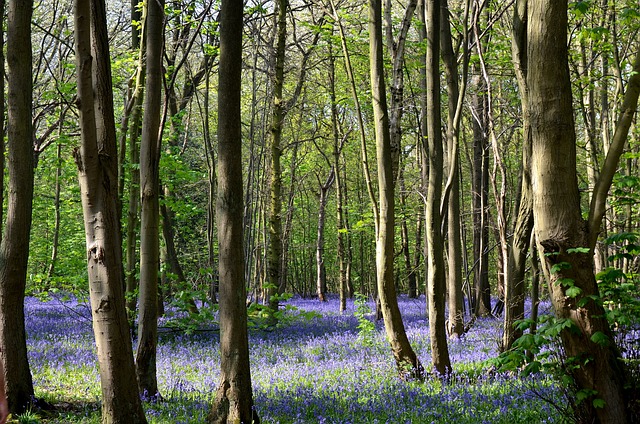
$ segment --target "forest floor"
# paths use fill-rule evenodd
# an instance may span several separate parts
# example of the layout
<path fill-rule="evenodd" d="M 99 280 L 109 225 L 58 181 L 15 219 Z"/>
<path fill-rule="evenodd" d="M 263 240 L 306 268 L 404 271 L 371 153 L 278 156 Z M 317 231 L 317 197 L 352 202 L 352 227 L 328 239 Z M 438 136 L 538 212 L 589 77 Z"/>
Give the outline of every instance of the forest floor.
<path fill-rule="evenodd" d="M 493 372 L 486 361 L 497 355 L 501 331 L 501 319 L 478 319 L 464 337 L 449 342 L 449 350 L 454 369 L 453 379 L 447 385 L 430 376 L 424 383 L 399 380 L 381 322 L 368 331 L 359 330 L 357 305 L 349 301 L 345 313 L 338 313 L 338 299 L 331 296 L 329 302 L 321 303 L 314 299 L 295 298 L 286 302 L 285 318 L 277 328 L 265 329 L 258 326 L 250 331 L 251 366 L 255 407 L 263 423 L 493 423 L 553 423 L 562 421 L 562 416 L 551 402 L 562 406 L 562 395 L 557 387 L 543 376 L 523 379 L 516 375 Z M 29 355 L 36 397 L 55 407 L 52 411 L 33 409 L 19 418 L 21 423 L 100 423 L 100 384 L 89 308 L 86 302 L 73 300 L 28 298 L 25 307 Z M 173 326 L 180 314 L 173 314 L 170 307 L 167 315 L 161 319 L 158 352 L 157 374 L 161 400 L 144 403 L 149 423 L 204 423 L 218 383 L 219 370 L 218 333 L 215 326 L 200 326 L 186 332 Z M 400 296 L 400 304 L 409 338 L 422 363 L 430 368 L 429 340 L 424 298 L 412 299 Z"/>

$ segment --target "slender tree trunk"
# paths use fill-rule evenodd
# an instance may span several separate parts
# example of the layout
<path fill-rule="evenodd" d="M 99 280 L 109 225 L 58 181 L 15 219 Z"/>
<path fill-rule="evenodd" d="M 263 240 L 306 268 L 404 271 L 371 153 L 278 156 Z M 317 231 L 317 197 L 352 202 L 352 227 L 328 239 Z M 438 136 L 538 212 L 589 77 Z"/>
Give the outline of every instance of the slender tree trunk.
<path fill-rule="evenodd" d="M 140 169 L 141 221 L 140 252 L 140 283 L 138 337 L 136 360 L 139 389 L 143 397 L 154 397 L 158 395 L 156 368 L 157 342 L 159 249 L 159 164 L 161 139 L 160 130 L 163 75 L 162 62 L 164 19 L 164 0 L 157 0 L 147 3 L 146 26 L 146 75 L 143 126 L 141 136 Z"/>
<path fill-rule="evenodd" d="M 110 60 L 106 24 L 105 2 L 99 0 L 91 2 L 75 0 L 75 39 L 76 63 L 78 74 L 78 96 L 82 144 L 74 153 L 82 196 L 83 212 L 85 223 L 90 298 L 100 371 L 102 394 L 102 422 L 119 424 L 146 423 L 137 389 L 131 342 L 125 309 L 122 258 L 119 218 L 116 141 L 111 86 Z"/>
<path fill-rule="evenodd" d="M 269 189 L 270 193 L 269 214 L 269 241 L 267 269 L 267 281 L 265 289 L 265 303 L 269 304 L 274 311 L 278 309 L 278 303 L 277 295 L 282 275 L 281 265 L 282 247 L 282 200 L 281 196 L 282 184 L 281 166 L 280 161 L 282 152 L 281 143 L 284 114 L 283 93 L 285 52 L 287 31 L 286 22 L 286 15 L 289 2 L 285 0 L 278 0 L 276 5 L 277 13 L 277 36 L 275 58 L 275 72 L 273 90 L 273 109 L 270 130 L 270 166 Z"/>
<path fill-rule="evenodd" d="M 210 106 L 210 72 L 207 72 L 205 79 L 205 90 L 203 103 L 205 116 L 203 125 L 204 139 L 206 152 L 208 172 L 208 191 L 207 214 L 207 248 L 208 266 L 211 270 L 210 279 L 209 295 L 210 299 L 213 303 L 217 303 L 217 296 L 216 294 L 218 286 L 216 266 L 217 257 L 216 250 L 216 243 L 215 224 L 216 220 L 215 211 L 215 201 L 217 193 L 216 157 L 211 138 L 210 123 Z M 245 252 L 245 258 L 247 257 Z"/>
<path fill-rule="evenodd" d="M 386 330 L 387 338 L 390 343 L 399 373 L 404 378 L 424 379 L 424 370 L 410 344 L 405 331 L 397 301 L 393 269 L 395 217 L 394 210 L 394 188 L 391 149 L 382 56 L 382 25 L 381 0 L 369 0 L 369 51 L 371 74 L 371 83 L 376 139 L 376 146 L 378 170 L 379 202 L 379 217 L 376 238 L 376 261 L 378 296 Z"/>
<path fill-rule="evenodd" d="M 448 293 L 448 322 L 447 329 L 451 338 L 459 338 L 464 332 L 464 317 L 462 283 L 462 242 L 461 229 L 459 153 L 459 137 L 463 100 L 466 86 L 468 62 L 468 53 L 466 48 L 463 52 L 462 73 L 462 84 L 459 83 L 459 75 L 457 61 L 453 46 L 448 4 L 447 0 L 441 0 L 441 36 L 442 58 L 445 68 L 447 79 L 448 103 L 447 128 L 447 158 L 448 176 L 442 203 L 448 209 L 446 214 L 448 235 L 447 241 L 448 263 L 447 285 Z M 466 26 L 469 7 L 466 3 L 463 33 L 468 34 Z M 462 44 L 467 44 L 466 37 Z M 444 206 L 440 210 L 444 212 Z"/>
<path fill-rule="evenodd" d="M 489 162 L 487 128 L 486 96 L 484 92 L 484 80 L 477 76 L 473 78 L 476 89 L 471 98 L 473 137 L 473 168 L 472 191 L 473 223 L 474 290 L 472 304 L 472 313 L 476 316 L 488 316 L 491 311 L 491 294 L 488 276 L 488 251 L 489 233 L 488 212 Z"/>
<path fill-rule="evenodd" d="M 187 284 L 187 280 L 185 276 L 181 265 L 178 260 L 177 250 L 175 244 L 175 234 L 173 222 L 173 214 L 171 210 L 165 203 L 160 206 L 160 212 L 162 219 L 162 231 L 164 242 L 165 256 L 164 261 L 168 272 L 175 276 L 175 282 L 182 284 Z M 187 305 L 187 311 L 191 314 L 197 314 L 199 310 L 194 300 L 191 296 L 186 299 Z M 164 198 L 170 198 L 173 196 L 165 185 L 164 190 Z M 163 302 L 160 299 L 159 304 Z"/>
<path fill-rule="evenodd" d="M 583 403 L 591 417 L 602 423 L 626 423 L 629 419 L 624 391 L 625 375 L 622 363 L 601 304 L 589 299 L 599 295 L 594 273 L 593 246 L 600 226 L 598 210 L 604 206 L 606 179 L 602 173 L 594 194 L 588 222 L 582 219 L 576 169 L 576 139 L 573 115 L 571 82 L 569 76 L 567 42 L 567 1 L 539 0 L 528 4 L 528 58 L 527 81 L 529 89 L 529 105 L 532 133 L 532 171 L 534 228 L 543 271 L 548 281 L 552 302 L 556 315 L 573 323 L 572 328 L 560 333 L 567 357 L 577 361 L 572 373 L 578 388 L 596 391 Z M 594 398 L 604 400 L 602 407 L 594 408 L 592 402 Z M 604 195 L 599 197 L 599 187 Z"/>
<path fill-rule="evenodd" d="M 348 276 L 347 272 L 348 268 L 347 239 L 349 237 L 347 227 L 344 209 L 344 197 L 341 160 L 342 150 L 345 139 L 340 140 L 338 124 L 338 109 L 335 86 L 335 57 L 332 51 L 332 45 L 329 43 L 329 81 L 331 104 L 331 119 L 333 142 L 333 169 L 335 170 L 336 202 L 337 242 L 337 257 L 339 269 L 338 283 L 339 297 L 340 301 L 339 310 L 342 314 L 346 309 L 346 300 L 349 295 Z"/>
<path fill-rule="evenodd" d="M 332 168 L 328 177 L 324 184 L 320 184 L 320 194 L 318 216 L 318 220 L 316 246 L 316 287 L 318 299 L 323 302 L 327 300 L 326 297 L 327 286 L 326 281 L 326 268 L 324 262 L 324 232 L 326 217 L 326 208 L 328 200 L 328 193 L 335 180 L 335 168 Z"/>
<path fill-rule="evenodd" d="M 33 8 L 33 1 L 10 0 L 8 4 L 7 43 L 8 121 L 7 119 L 9 185 L 7 203 L 7 219 L 0 247 L 0 356 L 4 366 L 5 382 L 10 411 L 15 414 L 21 413 L 26 410 L 32 401 L 34 390 L 27 354 L 26 338 L 24 318 L 24 304 L 31 225 L 34 178 L 34 171 L 32 135 L 32 73 L 31 20 Z"/>
<path fill-rule="evenodd" d="M 60 200 L 61 186 L 60 182 L 62 169 L 62 161 L 61 154 L 62 146 L 59 142 L 56 147 L 56 176 L 54 192 L 54 226 L 50 262 L 47 274 L 47 280 L 50 281 L 53 276 L 58 256 L 58 252 L 60 229 L 61 214 L 60 211 Z"/>
<path fill-rule="evenodd" d="M 504 351 L 511 349 L 514 341 L 522 335 L 522 331 L 518 330 L 515 326 L 516 321 L 524 318 L 526 258 L 530 243 L 533 226 L 533 211 L 531 179 L 531 153 L 532 143 L 528 112 L 527 61 L 526 53 L 527 45 L 527 6 L 528 0 L 518 0 L 514 10 L 512 36 L 512 53 L 521 100 L 523 127 L 523 141 L 522 164 L 520 187 L 520 194 L 517 204 L 517 215 L 509 251 L 507 267 L 507 280 L 505 296 L 505 311 L 502 344 L 500 348 Z"/>
<path fill-rule="evenodd" d="M 404 182 L 404 165 L 401 165 L 397 181 L 400 191 L 399 195 L 400 205 L 404 213 L 402 215 L 400 228 L 401 232 L 401 249 L 407 276 L 408 296 L 411 298 L 417 298 L 418 294 L 416 274 L 416 270 L 413 265 L 410 247 L 410 239 L 407 221 L 406 204 L 406 190 Z"/>
<path fill-rule="evenodd" d="M 207 422 L 217 424 L 250 423 L 259 424 L 259 419 L 253 405 L 249 356 L 246 302 L 246 288 L 244 276 L 243 217 L 242 149 L 241 104 L 242 42 L 243 8 L 242 2 L 222 0 L 221 9 L 218 108 L 218 198 L 217 203 L 220 285 L 220 340 L 221 368 L 220 383 Z"/>
<path fill-rule="evenodd" d="M 405 46 L 408 32 L 410 28 L 417 4 L 417 0 L 409 0 L 405 10 L 404 16 L 400 24 L 397 39 L 393 38 L 392 4 L 391 0 L 385 0 L 385 11 L 384 15 L 386 23 L 386 40 L 388 48 L 391 53 L 392 73 L 390 88 L 389 118 L 390 124 L 391 152 L 394 182 L 398 179 L 401 150 L 402 126 L 401 126 L 404 109 L 404 74 L 406 71 L 404 61 Z"/>
<path fill-rule="evenodd" d="M 433 365 L 436 372 L 440 375 L 446 377 L 451 373 L 451 365 L 448 350 L 445 319 L 445 292 L 446 288 L 444 258 L 444 241 L 441 231 L 442 217 L 440 213 L 440 207 L 444 169 L 440 103 L 440 0 L 426 0 L 427 39 L 426 67 L 427 75 L 427 146 L 426 155 L 429 170 L 425 211 L 425 227 L 427 258 L 427 291 L 429 315 L 429 330 Z"/>
<path fill-rule="evenodd" d="M 138 280 L 136 271 L 139 263 L 137 244 L 138 244 L 137 235 L 139 221 L 140 191 L 140 171 L 139 167 L 140 159 L 139 143 L 142 120 L 142 116 L 146 70 L 145 58 L 146 54 L 146 40 L 142 30 L 142 44 L 138 39 L 139 56 L 131 102 L 133 102 L 131 116 L 129 120 L 129 142 L 130 180 L 128 194 L 128 207 L 126 224 L 125 279 L 127 298 L 127 310 L 131 326 L 134 326 L 137 301 Z M 146 20 L 147 7 L 143 7 L 141 18 L 144 27 Z M 134 34 L 139 33 L 134 29 Z"/>

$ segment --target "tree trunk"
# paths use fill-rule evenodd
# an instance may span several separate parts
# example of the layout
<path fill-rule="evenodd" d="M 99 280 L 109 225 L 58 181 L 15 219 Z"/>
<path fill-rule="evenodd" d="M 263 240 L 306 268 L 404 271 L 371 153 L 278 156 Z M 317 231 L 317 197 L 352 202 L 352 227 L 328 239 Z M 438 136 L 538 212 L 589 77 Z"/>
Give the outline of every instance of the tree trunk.
<path fill-rule="evenodd" d="M 446 213 L 448 236 L 447 240 L 448 264 L 447 284 L 448 294 L 448 321 L 447 330 L 451 338 L 459 338 L 464 332 L 464 317 L 462 283 L 462 247 L 460 197 L 459 145 L 459 137 L 463 100 L 466 86 L 468 63 L 468 52 L 466 48 L 463 52 L 462 77 L 462 84 L 459 84 L 459 75 L 457 61 L 453 46 L 448 4 L 447 0 L 442 0 L 441 15 L 441 36 L 442 58 L 445 68 L 447 79 L 448 105 L 447 126 L 447 162 L 448 172 L 447 185 L 443 199 L 443 205 L 448 208 Z M 465 34 L 468 33 L 466 26 L 468 11 L 468 5 L 465 11 Z"/>
<path fill-rule="evenodd" d="M 328 193 L 335 180 L 335 168 L 332 168 L 328 177 L 324 184 L 320 184 L 320 194 L 318 216 L 318 220 L 316 246 L 316 287 L 318 299 L 323 302 L 327 300 L 326 297 L 327 286 L 326 281 L 326 268 L 324 262 L 324 232 L 326 217 L 326 207 L 328 200 Z"/>
<path fill-rule="evenodd" d="M 602 306 L 589 298 L 599 294 L 593 271 L 593 247 L 589 239 L 598 236 L 591 233 L 594 228 L 593 209 L 589 216 L 589 224 L 582 219 L 576 167 L 576 138 L 573 116 L 571 83 L 569 77 L 567 42 L 567 1 L 541 0 L 529 3 L 527 39 L 529 103 L 532 133 L 532 176 L 534 225 L 537 245 L 542 261 L 542 269 L 548 281 L 552 302 L 556 315 L 573 323 L 572 329 L 560 333 L 567 357 L 576 359 L 579 366 L 574 369 L 572 374 L 579 389 L 594 390 L 596 394 L 586 399 L 584 404 L 590 416 L 603 423 L 625 423 L 629 418 L 624 394 L 625 378 L 624 369 Z M 595 399 L 604 400 L 604 406 L 596 408 L 591 403 Z"/>
<path fill-rule="evenodd" d="M 491 293 L 488 278 L 488 253 L 489 231 L 488 214 L 489 162 L 487 129 L 488 123 L 485 88 L 483 79 L 477 75 L 473 79 L 476 90 L 472 95 L 471 101 L 473 136 L 473 168 L 472 191 L 473 227 L 474 291 L 472 302 L 472 313 L 476 316 L 488 316 L 491 311 Z"/>
<path fill-rule="evenodd" d="M 140 171 L 141 221 L 140 250 L 140 283 L 138 337 L 138 344 L 136 354 L 136 361 L 139 389 L 142 397 L 154 397 L 158 395 L 156 367 L 158 303 L 159 243 L 159 165 L 161 136 L 159 132 L 163 78 L 162 59 L 164 20 L 164 0 L 158 0 L 147 3 L 146 22 L 146 75 L 143 123 L 141 137 Z"/>
<path fill-rule="evenodd" d="M 333 141 L 333 168 L 335 172 L 336 196 L 337 250 L 337 257 L 339 269 L 338 283 L 339 299 L 339 310 L 342 314 L 346 309 L 346 302 L 349 295 L 348 276 L 348 260 L 347 245 L 349 236 L 347 226 L 344 208 L 345 195 L 343 189 L 343 184 L 341 158 L 345 139 L 340 140 L 338 125 L 338 106 L 336 97 L 335 82 L 335 56 L 332 51 L 332 45 L 329 43 L 329 81 L 331 104 L 331 121 Z"/>
<path fill-rule="evenodd" d="M 378 171 L 379 201 L 379 217 L 376 238 L 376 262 L 378 294 L 388 340 L 391 345 L 398 371 L 403 378 L 424 378 L 424 370 L 410 344 L 405 331 L 397 301 L 393 269 L 395 217 L 394 210 L 394 188 L 390 139 L 382 56 L 382 29 L 381 0 L 369 0 L 369 52 L 371 75 L 371 87 L 373 103 Z"/>
<path fill-rule="evenodd" d="M 127 296 L 127 310 L 131 326 L 134 327 L 137 302 L 138 279 L 136 273 L 139 262 L 137 252 L 137 228 L 139 221 L 140 187 L 140 154 L 139 145 L 142 116 L 146 70 L 145 58 L 146 50 L 146 40 L 143 44 L 138 43 L 139 53 L 137 70 L 135 75 L 134 90 L 130 101 L 133 102 L 131 116 L 129 120 L 129 146 L 130 178 L 128 198 L 128 207 L 126 224 L 125 281 Z M 141 18 L 144 26 L 147 10 L 144 6 Z"/>
<path fill-rule="evenodd" d="M 181 265 L 178 260 L 178 255 L 174 240 L 175 236 L 173 221 L 173 212 L 164 202 L 160 207 L 160 212 L 162 219 L 162 231 L 164 242 L 164 248 L 165 256 L 163 260 L 168 272 L 174 276 L 174 281 L 182 285 L 188 284 Z M 186 299 L 187 311 L 191 314 L 198 314 L 199 311 L 196 303 L 191 295 Z M 164 188 L 164 198 L 170 198 L 173 196 L 166 185 Z M 163 300 L 159 300 L 159 308 L 162 301 Z"/>
<path fill-rule="evenodd" d="M 47 273 L 47 280 L 50 281 L 53 276 L 58 256 L 58 252 L 60 229 L 61 214 L 60 209 L 60 200 L 61 186 L 60 182 L 62 169 L 62 159 L 61 154 L 62 146 L 59 142 L 56 147 L 56 176 L 54 192 L 54 226 L 50 262 Z"/>
<path fill-rule="evenodd" d="M 427 43 L 426 58 L 427 86 L 427 147 L 425 157 L 428 163 L 428 171 L 427 194 L 425 204 L 425 227 L 427 258 L 427 289 L 430 343 L 434 369 L 440 376 L 447 377 L 451 372 L 451 365 L 448 350 L 445 317 L 445 295 L 446 287 L 444 261 L 444 242 L 441 230 L 442 220 L 440 209 L 444 168 L 441 122 L 440 101 L 440 0 L 426 0 Z"/>
<path fill-rule="evenodd" d="M 533 226 L 533 212 L 531 178 L 531 133 L 528 112 L 527 61 L 526 53 L 527 43 L 526 33 L 527 29 L 527 0 L 518 0 L 514 10 L 512 36 L 512 53 L 521 100 L 523 127 L 523 141 L 522 164 L 519 198 L 517 202 L 517 215 L 509 250 L 507 268 L 507 281 L 505 295 L 505 310 L 501 350 L 505 351 L 511 349 L 514 341 L 522 335 L 522 331 L 515 328 L 515 322 L 524 318 L 526 258 L 530 243 Z"/>
<path fill-rule="evenodd" d="M 6 149 L 5 140 L 5 125 L 6 121 L 5 116 L 6 111 L 5 104 L 5 90 L 6 86 L 5 81 L 6 76 L 5 65 L 5 58 L 4 49 L 0 49 L 0 134 L 0 186 L 3 190 L 0 190 L 0 204 L 4 205 L 5 195 L 4 191 L 5 183 L 5 153 Z M 4 229 L 4 208 L 0 208 L 0 241 L 1 241 Z M 6 9 L 6 0 L 0 0 L 0 16 L 4 17 Z M 0 44 L 4 46 L 5 44 L 5 39 L 4 24 L 0 30 Z"/>
<path fill-rule="evenodd" d="M 74 153 L 82 197 L 83 212 L 85 223 L 90 298 L 100 371 L 102 394 L 102 423 L 129 424 L 146 423 L 137 389 L 131 342 L 124 302 L 122 257 L 119 218 L 116 141 L 111 86 L 110 59 L 108 52 L 105 5 L 101 0 L 91 2 L 76 0 L 74 9 L 76 63 L 78 74 L 78 95 L 82 144 Z"/>
<path fill-rule="evenodd" d="M 278 0 L 276 5 L 277 11 L 277 39 L 275 57 L 275 73 L 273 91 L 273 109 L 270 130 L 270 150 L 269 205 L 269 242 L 267 260 L 267 280 L 265 290 L 265 303 L 269 304 L 273 310 L 277 311 L 279 303 L 277 297 L 278 289 L 282 276 L 281 267 L 282 245 L 282 200 L 281 196 L 282 184 L 281 166 L 280 161 L 282 150 L 281 143 L 284 114 L 283 96 L 285 52 L 287 31 L 286 24 L 286 16 L 289 0 Z"/>
<path fill-rule="evenodd" d="M 7 219 L 0 247 L 0 354 L 4 367 L 6 390 L 10 411 L 15 414 L 22 413 L 29 407 L 34 394 L 33 383 L 28 361 L 24 317 L 24 304 L 32 213 L 34 174 L 32 134 L 32 73 L 31 22 L 33 2 L 10 0 L 8 4 L 7 37 L 8 117 L 7 123 L 9 183 L 7 205 Z"/>
<path fill-rule="evenodd" d="M 405 10 L 404 16 L 399 26 L 397 41 L 393 37 L 392 4 L 391 0 L 385 0 L 386 40 L 388 48 L 391 53 L 392 73 L 390 88 L 390 98 L 389 113 L 392 165 L 394 182 L 398 179 L 401 150 L 402 126 L 401 126 L 404 109 L 404 73 L 406 72 L 404 60 L 405 46 L 408 32 L 410 28 L 417 4 L 417 0 L 409 0 Z"/>
<path fill-rule="evenodd" d="M 218 197 L 217 204 L 220 286 L 220 340 L 221 368 L 220 383 L 207 422 L 220 424 L 245 423 L 260 423 L 253 406 L 248 340 L 245 280 L 244 276 L 243 217 L 244 202 L 242 176 L 242 163 L 241 92 L 243 3 L 231 0 L 222 0 L 221 9 L 218 108 Z"/>

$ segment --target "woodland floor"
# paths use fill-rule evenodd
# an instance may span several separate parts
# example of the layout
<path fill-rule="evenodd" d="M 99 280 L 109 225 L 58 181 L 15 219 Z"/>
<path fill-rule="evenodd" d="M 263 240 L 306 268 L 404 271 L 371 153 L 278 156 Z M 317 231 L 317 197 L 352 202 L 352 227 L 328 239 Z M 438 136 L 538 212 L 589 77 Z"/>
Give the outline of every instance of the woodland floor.
<path fill-rule="evenodd" d="M 501 319 L 478 319 L 463 338 L 448 342 L 455 377 L 445 386 L 433 377 L 422 383 L 401 381 L 397 376 L 390 350 L 380 323 L 370 332 L 359 331 L 354 302 L 349 301 L 346 313 L 338 313 L 338 299 L 331 296 L 329 302 L 321 303 L 314 299 L 295 298 L 288 301 L 284 319 L 279 327 L 267 330 L 257 326 L 250 331 L 251 362 L 255 407 L 263 423 L 553 423 L 562 421 L 561 413 L 554 407 L 566 405 L 558 388 L 543 376 L 524 379 L 514 375 L 493 372 L 485 361 L 497 355 L 501 331 Z M 35 409 L 20 417 L 20 422 L 41 423 L 100 423 L 100 385 L 89 309 L 86 302 L 56 298 L 44 301 L 28 297 L 26 306 L 29 358 L 37 397 L 54 406 L 55 410 Z M 144 403 L 149 423 L 203 423 L 217 386 L 219 373 L 218 333 L 215 325 L 201 325 L 187 332 L 174 328 L 182 315 L 170 312 L 160 322 L 157 374 L 162 400 Z M 430 363 L 429 341 L 424 298 L 412 299 L 400 296 L 400 304 L 408 335 L 421 361 L 428 367 Z"/>

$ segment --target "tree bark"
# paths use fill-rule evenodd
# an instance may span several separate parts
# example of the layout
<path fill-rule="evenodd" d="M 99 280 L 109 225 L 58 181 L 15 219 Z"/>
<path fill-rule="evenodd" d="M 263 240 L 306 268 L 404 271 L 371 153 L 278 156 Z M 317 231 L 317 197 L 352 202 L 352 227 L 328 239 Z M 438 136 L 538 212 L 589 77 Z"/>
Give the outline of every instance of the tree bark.
<path fill-rule="evenodd" d="M 32 378 L 28 362 L 24 317 L 24 304 L 31 226 L 34 179 L 32 111 L 32 71 L 31 22 L 33 1 L 9 0 L 8 5 L 7 36 L 8 119 L 7 121 L 9 182 L 7 204 L 7 219 L 0 247 L 0 356 L 4 366 L 5 382 L 10 411 L 15 414 L 23 413 L 30 405 L 34 392 Z"/>
<path fill-rule="evenodd" d="M 6 121 L 5 116 L 6 111 L 5 104 L 5 90 L 6 86 L 5 81 L 6 76 L 5 65 L 5 56 L 4 49 L 0 49 L 0 134 L 0 187 L 5 188 L 5 153 L 6 149 L 5 140 L 5 125 Z M 4 208 L 0 208 L 0 242 L 2 237 L 4 229 Z M 6 9 L 6 0 L 0 0 L 0 13 L 4 18 Z M 4 24 L 0 30 L 0 44 L 4 46 L 5 44 L 5 37 Z M 0 204 L 4 205 L 5 196 L 4 189 L 0 191 Z"/>
<path fill-rule="evenodd" d="M 487 114 L 484 80 L 477 76 L 472 79 L 476 89 L 471 98 L 473 138 L 473 170 L 472 189 L 473 231 L 474 291 L 472 301 L 472 313 L 476 316 L 488 316 L 491 312 L 491 293 L 488 278 L 488 246 L 489 238 L 488 207 L 488 192 L 489 186 L 488 169 L 489 165 L 488 140 L 486 131 L 488 119 Z"/>
<path fill-rule="evenodd" d="M 379 216 L 376 235 L 376 260 L 377 282 L 379 300 L 388 340 L 391 346 L 398 371 L 403 378 L 424 378 L 424 370 L 408 340 L 398 305 L 395 287 L 393 263 L 394 259 L 394 232 L 395 228 L 394 199 L 394 189 L 391 148 L 382 55 L 382 25 L 381 0 L 369 0 L 369 52 L 371 75 L 371 86 L 374 116 L 378 174 L 379 198 Z"/>
<path fill-rule="evenodd" d="M 444 242 L 441 230 L 442 218 L 440 207 L 444 169 L 440 103 L 440 0 L 426 0 L 426 9 L 427 40 L 426 61 L 427 85 L 427 140 L 426 159 L 428 163 L 428 170 L 427 193 L 425 203 L 425 230 L 427 258 L 427 288 L 429 327 L 432 360 L 435 371 L 441 376 L 446 377 L 452 372 L 447 343 L 445 316 L 445 300 L 446 288 L 444 258 Z"/>
<path fill-rule="evenodd" d="M 448 99 L 447 130 L 447 158 L 448 176 L 441 211 L 446 207 L 448 256 L 447 290 L 448 294 L 448 321 L 447 330 L 451 338 L 459 338 L 464 332 L 464 315 L 462 285 L 462 246 L 460 196 L 459 145 L 459 137 L 464 95 L 466 87 L 468 63 L 468 49 L 464 48 L 462 63 L 462 80 L 460 84 L 457 60 L 453 47 L 448 4 L 447 0 L 442 0 L 441 13 L 441 53 L 446 72 Z M 463 32 L 467 35 L 468 4 L 465 9 L 464 26 Z M 463 44 L 467 45 L 465 34 Z"/>
<path fill-rule="evenodd" d="M 102 0 L 92 1 L 76 0 L 74 10 L 76 63 L 78 75 L 78 101 L 80 113 L 81 147 L 74 152 L 82 196 L 83 213 L 85 222 L 90 299 L 100 370 L 102 394 L 102 423 L 129 424 L 146 423 L 137 389 L 131 342 L 124 301 L 122 255 L 119 223 L 118 186 L 118 171 L 111 85 L 110 60 L 108 52 L 105 5 Z"/>
<path fill-rule="evenodd" d="M 269 189 L 269 240 L 267 260 L 267 278 L 265 290 L 265 303 L 269 304 L 275 312 L 278 308 L 279 303 L 277 299 L 278 289 L 282 275 L 281 268 L 282 244 L 282 200 L 281 196 L 282 186 L 281 166 L 280 161 L 282 151 L 281 146 L 282 131 L 284 116 L 283 92 L 284 78 L 284 65 L 287 29 L 286 24 L 286 14 L 289 0 L 277 0 L 277 38 L 275 56 L 275 70 L 273 92 L 273 108 L 270 129 L 270 166 Z"/>
<path fill-rule="evenodd" d="M 158 395 L 156 368 L 157 340 L 159 249 L 159 165 L 161 137 L 160 133 L 163 74 L 162 63 L 164 19 L 164 0 L 156 0 L 148 3 L 145 22 L 146 28 L 146 75 L 143 123 L 141 137 L 140 171 L 141 221 L 140 250 L 140 283 L 138 337 L 138 344 L 136 354 L 136 361 L 139 389 L 142 397 L 154 397 Z"/>
<path fill-rule="evenodd" d="M 348 277 L 349 257 L 347 251 L 347 247 L 349 235 L 344 208 L 345 196 L 345 190 L 343 190 L 343 184 L 341 158 L 345 139 L 340 140 L 338 122 L 338 106 L 336 97 L 335 72 L 335 57 L 330 43 L 329 48 L 329 81 L 331 105 L 331 122 L 333 141 L 333 168 L 335 172 L 336 196 L 337 250 L 337 255 L 339 270 L 338 282 L 339 300 L 340 298 L 339 310 L 341 313 L 346 311 L 346 302 L 349 295 L 349 284 Z"/>
<path fill-rule="evenodd" d="M 505 296 L 505 311 L 501 349 L 505 351 L 511 348 L 514 341 L 522 335 L 522 331 L 517 329 L 514 325 L 516 321 L 524 318 L 526 258 L 530 243 L 533 226 L 533 211 L 531 179 L 531 132 L 528 112 L 527 61 L 526 51 L 527 45 L 527 0 L 518 0 L 514 10 L 512 36 L 512 54 L 521 100 L 523 127 L 523 141 L 522 164 L 520 187 L 520 194 L 517 204 L 517 215 L 511 243 L 509 247 Z"/>
<path fill-rule="evenodd" d="M 324 262 L 324 232 L 326 217 L 326 208 L 328 200 L 328 193 L 335 180 L 335 168 L 332 168 L 328 177 L 324 184 L 320 183 L 320 194 L 318 216 L 318 220 L 316 246 L 316 288 L 318 299 L 323 302 L 327 300 L 326 297 L 327 286 L 326 279 L 326 268 Z"/>
<path fill-rule="evenodd" d="M 576 359 L 579 365 L 572 374 L 579 389 L 594 390 L 597 394 L 586 399 L 584 404 L 590 416 L 603 423 L 626 423 L 629 419 L 624 391 L 625 381 L 624 369 L 602 306 L 589 298 L 599 294 L 594 274 L 593 246 L 589 243 L 594 236 L 591 230 L 597 228 L 592 220 L 595 213 L 591 211 L 588 224 L 582 219 L 576 167 L 576 139 L 572 103 L 572 92 L 568 66 L 567 35 L 567 1 L 539 0 L 528 4 L 528 60 L 527 77 L 532 135 L 532 175 L 534 226 L 538 250 L 542 261 L 541 267 L 548 281 L 553 306 L 557 317 L 570 320 L 573 324 L 571 329 L 560 333 L 567 357 Z M 603 407 L 595 408 L 592 403 L 594 398 L 603 399 Z M 598 336 L 605 340 L 597 344 Z"/>
<path fill-rule="evenodd" d="M 133 93 L 130 101 L 133 102 L 131 115 L 129 121 L 129 144 L 130 180 L 128 194 L 128 207 L 126 224 L 125 281 L 127 296 L 127 311 L 131 326 L 134 327 L 137 304 L 138 279 L 136 273 L 139 264 L 137 244 L 137 228 L 139 220 L 140 192 L 140 153 L 139 144 L 143 112 L 144 90 L 146 71 L 145 59 L 146 55 L 146 40 L 142 30 L 142 44 L 139 40 L 131 42 L 139 49 L 138 64 L 135 76 Z M 147 7 L 143 7 L 141 17 L 143 25 L 146 20 Z M 137 37 L 138 31 L 134 29 L 133 34 Z"/>
<path fill-rule="evenodd" d="M 246 302 L 246 290 L 244 273 L 243 220 L 244 199 L 243 195 L 242 170 L 241 88 L 243 3 L 231 0 L 221 0 L 220 49 L 218 104 L 218 192 L 217 207 L 220 283 L 220 338 L 221 370 L 220 382 L 211 411 L 207 419 L 209 423 L 229 424 L 236 423 L 260 423 L 253 405 L 249 357 Z"/>

